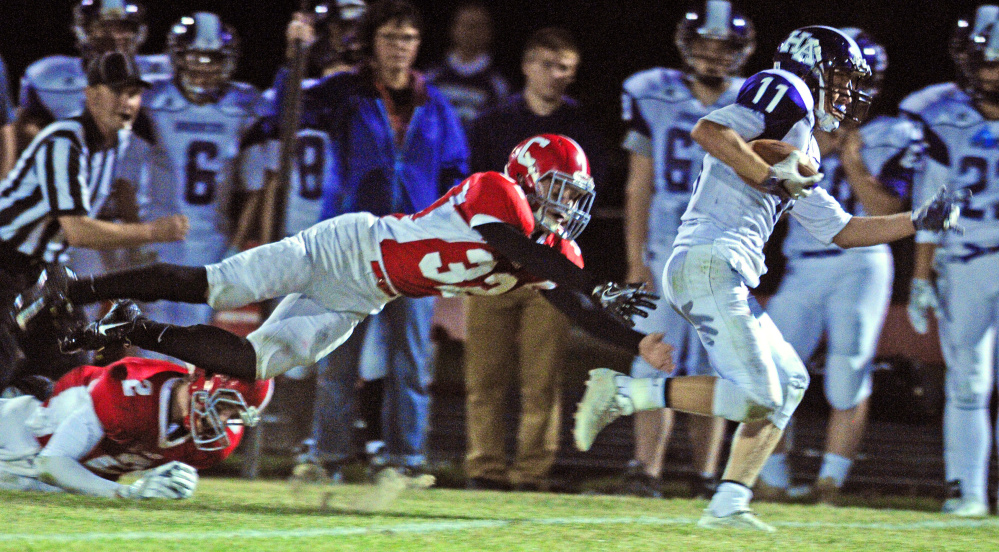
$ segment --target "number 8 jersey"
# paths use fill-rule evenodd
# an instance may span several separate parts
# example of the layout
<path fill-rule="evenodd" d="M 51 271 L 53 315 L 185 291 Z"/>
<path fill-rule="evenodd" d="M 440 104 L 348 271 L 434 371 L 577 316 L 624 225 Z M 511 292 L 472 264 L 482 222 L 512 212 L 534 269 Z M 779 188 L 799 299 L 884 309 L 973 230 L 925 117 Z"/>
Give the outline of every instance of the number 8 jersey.
<path fill-rule="evenodd" d="M 535 234 L 535 220 L 530 206 L 520 186 L 504 175 L 496 172 L 475 173 L 426 209 L 413 215 L 392 215 L 379 218 L 374 229 L 389 283 L 401 294 L 410 297 L 472 295 L 497 295 L 525 285 L 546 289 L 554 288 L 554 284 L 537 277 L 512 263 L 494 250 L 474 228 L 479 225 L 498 222 L 510 224 L 527 236 Z M 581 253 L 575 242 L 564 240 L 552 234 L 545 233 L 539 238 L 540 242 L 557 250 L 579 267 L 583 266 Z"/>

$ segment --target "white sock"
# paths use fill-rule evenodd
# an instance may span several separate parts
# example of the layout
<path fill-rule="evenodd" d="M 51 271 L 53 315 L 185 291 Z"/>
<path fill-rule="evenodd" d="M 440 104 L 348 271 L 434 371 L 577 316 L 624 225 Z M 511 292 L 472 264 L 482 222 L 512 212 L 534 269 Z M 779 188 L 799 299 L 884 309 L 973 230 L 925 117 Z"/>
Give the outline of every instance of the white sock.
<path fill-rule="evenodd" d="M 842 487 L 852 465 L 852 460 L 842 456 L 830 453 L 825 453 L 818 477 L 820 479 L 826 477 L 832 478 L 837 488 Z"/>
<path fill-rule="evenodd" d="M 749 510 L 749 503 L 752 497 L 752 491 L 747 487 L 741 484 L 731 481 L 723 481 L 718 486 L 716 492 L 712 498 L 710 503 L 707 509 L 715 516 L 722 517 L 731 515 L 735 513 Z"/>
<path fill-rule="evenodd" d="M 623 375 L 617 375 L 614 380 L 618 387 L 619 394 L 630 399 L 634 407 L 635 411 L 652 410 L 665 408 L 665 386 L 666 378 L 634 378 Z"/>
<path fill-rule="evenodd" d="M 944 448 L 948 480 L 958 479 L 961 483 L 961 495 L 963 499 L 983 501 L 986 496 L 986 474 L 991 442 L 988 408 L 963 409 L 949 403 L 945 407 Z"/>
<path fill-rule="evenodd" d="M 791 478 L 789 466 L 787 459 L 787 453 L 773 453 L 764 465 L 759 475 L 760 480 L 767 485 L 783 489 L 790 487 L 791 482 Z"/>

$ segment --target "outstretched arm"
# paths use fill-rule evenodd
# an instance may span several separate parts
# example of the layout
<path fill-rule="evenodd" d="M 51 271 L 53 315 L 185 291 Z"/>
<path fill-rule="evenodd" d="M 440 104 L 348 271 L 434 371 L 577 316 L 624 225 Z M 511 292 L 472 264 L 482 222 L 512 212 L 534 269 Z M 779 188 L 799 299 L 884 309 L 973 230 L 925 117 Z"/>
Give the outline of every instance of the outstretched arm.
<path fill-rule="evenodd" d="M 568 288 L 588 295 L 592 293 L 599 283 L 590 273 L 578 267 L 553 248 L 535 242 L 525 236 L 512 226 L 501 222 L 494 222 L 475 226 L 474 229 L 481 234 L 488 244 L 517 266 L 526 270 L 538 278 L 554 282 L 559 286 Z"/>

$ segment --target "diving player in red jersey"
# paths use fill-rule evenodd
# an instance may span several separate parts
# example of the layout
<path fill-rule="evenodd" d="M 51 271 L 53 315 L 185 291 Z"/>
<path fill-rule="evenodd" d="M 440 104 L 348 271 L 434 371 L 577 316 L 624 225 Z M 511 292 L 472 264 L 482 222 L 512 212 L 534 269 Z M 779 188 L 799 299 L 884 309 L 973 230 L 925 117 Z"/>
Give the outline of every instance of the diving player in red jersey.
<path fill-rule="evenodd" d="M 52 395 L 43 403 L 31 395 L 0 400 L 0 489 L 60 491 L 112 498 L 189 498 L 195 489 L 198 469 L 208 468 L 227 458 L 241 440 L 244 425 L 255 426 L 273 391 L 273 380 L 250 382 L 218 375 L 212 377 L 166 361 L 128 357 L 105 367 L 79 366 L 55 382 Z M 130 486 L 115 482 L 121 475 L 144 470 L 151 470 Z"/>
<path fill-rule="evenodd" d="M 194 267 L 162 264 L 69 282 L 66 288 L 33 290 L 36 294 L 65 299 L 75 304 L 120 298 L 207 303 L 216 309 L 229 309 L 270 298 L 286 296 L 262 326 L 244 339 L 211 326 L 174 327 L 141 317 L 134 307 L 115 308 L 105 319 L 69 336 L 65 347 L 95 349 L 120 341 L 179 358 L 215 373 L 266 380 L 296 366 L 313 364 L 341 344 L 359 321 L 399 296 L 498 294 L 527 285 L 538 287 L 544 296 L 592 334 L 642 356 L 657 368 L 670 369 L 672 348 L 661 341 L 661 334 L 646 335 L 629 329 L 630 317 L 652 307 L 651 296 L 637 285 L 602 283 L 583 269 L 578 247 L 572 240 L 587 226 L 595 188 L 584 151 L 575 141 L 561 135 L 537 135 L 514 148 L 504 173 L 488 172 L 474 174 L 419 214 L 376 217 L 368 213 L 352 213 L 323 221 L 294 236 L 250 250 L 213 265 Z"/>

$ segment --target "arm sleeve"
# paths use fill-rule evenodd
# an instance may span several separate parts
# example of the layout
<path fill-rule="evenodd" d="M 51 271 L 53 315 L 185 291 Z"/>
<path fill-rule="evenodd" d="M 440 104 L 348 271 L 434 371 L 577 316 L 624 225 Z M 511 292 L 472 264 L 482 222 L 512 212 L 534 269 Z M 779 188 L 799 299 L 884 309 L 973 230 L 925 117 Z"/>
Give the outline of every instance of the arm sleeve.
<path fill-rule="evenodd" d="M 473 228 L 481 234 L 487 243 L 505 257 L 517 265 L 522 267 L 536 277 L 553 282 L 557 285 L 589 295 L 597 285 L 595 278 L 587 272 L 577 266 L 553 248 L 536 243 L 517 231 L 512 225 L 496 222 L 478 225 Z"/>
<path fill-rule="evenodd" d="M 597 338 L 635 354 L 639 354 L 639 343 L 646 335 L 626 327 L 589 299 L 589 295 L 574 290 L 558 287 L 551 290 L 540 290 L 541 295 L 548 301 L 591 335 Z"/>
<path fill-rule="evenodd" d="M 795 202 L 790 212 L 797 221 L 802 224 L 811 235 L 827 246 L 852 218 L 826 190 L 816 186 L 812 194 Z"/>
<path fill-rule="evenodd" d="M 100 477 L 86 469 L 79 461 L 97 445 L 103 437 L 102 427 L 92 406 L 88 404 L 81 407 L 68 416 L 56 429 L 51 438 L 36 460 L 39 478 L 42 482 L 56 486 L 70 492 L 109 498 L 114 497 L 121 484 Z"/>

